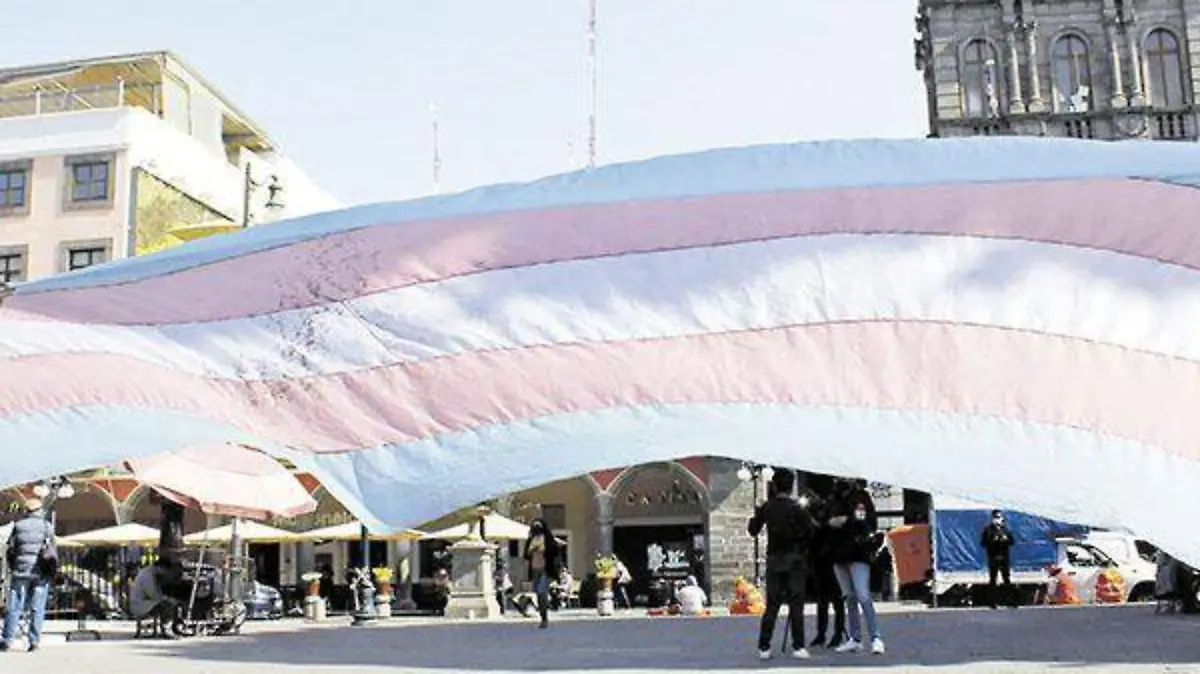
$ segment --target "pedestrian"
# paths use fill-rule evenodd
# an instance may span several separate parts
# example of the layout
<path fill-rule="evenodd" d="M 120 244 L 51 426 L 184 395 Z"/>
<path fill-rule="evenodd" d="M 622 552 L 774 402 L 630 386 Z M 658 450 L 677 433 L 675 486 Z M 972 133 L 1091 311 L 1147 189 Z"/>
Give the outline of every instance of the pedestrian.
<path fill-rule="evenodd" d="M 38 649 L 44 621 L 50 581 L 57 572 L 57 552 L 53 530 L 43 511 L 43 503 L 38 499 L 32 498 L 24 502 L 24 516 L 14 523 L 7 546 L 6 557 L 10 572 L 7 608 L 0 645 L 0 651 L 8 651 L 15 636 L 19 620 L 27 608 L 32 615 L 28 630 L 28 650 L 32 652 Z"/>
<path fill-rule="evenodd" d="M 833 534 L 828 522 L 833 516 L 832 508 L 833 503 L 832 499 L 820 499 L 814 494 L 810 494 L 808 507 L 814 514 L 817 526 L 811 547 L 813 580 L 816 599 L 817 635 L 809 645 L 815 647 L 836 648 L 845 641 L 845 606 L 842 593 L 838 583 L 831 554 L 831 538 Z M 832 635 L 830 637 L 830 616 L 831 608 L 833 615 Z"/>
<path fill-rule="evenodd" d="M 992 511 L 990 523 L 983 530 L 981 536 L 981 545 L 987 558 L 989 576 L 988 591 L 989 602 L 992 609 L 998 609 L 997 597 L 999 593 L 998 578 L 1002 579 L 1007 604 L 1016 608 L 1016 598 L 1011 579 L 1011 549 L 1015 542 L 1011 529 L 1007 526 L 1003 512 L 997 509 Z"/>
<path fill-rule="evenodd" d="M 619 605 L 623 605 L 626 610 L 632 610 L 632 603 L 627 589 L 631 585 L 633 578 L 628 568 L 621 559 L 614 556 L 616 576 L 616 595 Z"/>
<path fill-rule="evenodd" d="M 870 589 L 871 565 L 881 545 L 876 533 L 875 508 L 869 494 L 860 486 L 853 483 L 842 483 L 834 507 L 834 515 L 829 522 L 831 529 L 831 553 L 835 574 L 846 604 L 846 640 L 836 649 L 837 653 L 862 652 L 865 641 L 864 637 L 870 637 L 871 653 L 878 655 L 885 654 L 885 645 L 881 635 Z M 866 630 L 865 636 L 863 626 L 864 619 Z"/>
<path fill-rule="evenodd" d="M 524 555 L 528 563 L 528 575 L 537 598 L 538 610 L 541 619 L 539 627 L 545 630 L 549 625 L 550 585 L 552 579 L 558 576 L 560 549 L 558 543 L 544 519 L 538 519 L 531 524 Z"/>
<path fill-rule="evenodd" d="M 493 576 L 495 595 L 501 614 L 505 614 L 508 602 L 513 590 L 513 584 L 507 568 L 506 561 L 502 560 L 497 560 Z"/>
<path fill-rule="evenodd" d="M 708 600 L 705 592 L 699 585 L 695 576 L 690 575 L 686 577 L 676 595 L 680 605 L 680 614 L 687 616 L 697 616 L 705 614 Z"/>
<path fill-rule="evenodd" d="M 766 586 L 767 602 L 760 626 L 758 645 L 760 660 L 771 659 L 771 644 L 779 612 L 784 603 L 788 604 L 793 659 L 806 659 L 810 656 L 804 645 L 804 606 L 809 556 L 808 546 L 815 527 L 810 514 L 792 495 L 795 479 L 794 471 L 780 469 L 774 472 L 771 482 L 772 495 L 757 508 L 747 527 L 751 536 L 758 536 L 765 527 L 767 531 Z"/>

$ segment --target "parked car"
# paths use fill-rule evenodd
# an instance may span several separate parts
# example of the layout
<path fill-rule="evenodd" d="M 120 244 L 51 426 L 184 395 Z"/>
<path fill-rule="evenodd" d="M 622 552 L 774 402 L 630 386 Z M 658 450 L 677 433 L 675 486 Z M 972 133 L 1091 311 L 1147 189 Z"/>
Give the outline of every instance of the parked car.
<path fill-rule="evenodd" d="M 1127 602 L 1146 602 L 1154 600 L 1157 568 L 1154 555 L 1158 548 L 1148 542 L 1128 534 L 1110 531 L 1091 531 L 1083 542 L 1099 549 L 1119 565 L 1119 570 L 1128 585 Z"/>
<path fill-rule="evenodd" d="M 253 620 L 273 620 L 281 618 L 284 614 L 284 605 L 282 593 L 276 588 L 254 581 L 247 588 L 244 603 L 247 613 L 247 618 Z"/>

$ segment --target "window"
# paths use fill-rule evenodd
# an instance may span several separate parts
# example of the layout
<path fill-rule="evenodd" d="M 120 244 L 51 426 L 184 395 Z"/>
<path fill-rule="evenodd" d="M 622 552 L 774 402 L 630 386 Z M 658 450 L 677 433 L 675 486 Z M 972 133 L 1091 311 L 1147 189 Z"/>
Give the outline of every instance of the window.
<path fill-rule="evenodd" d="M 1156 107 L 1175 108 L 1184 106 L 1183 79 L 1181 55 L 1178 39 L 1169 31 L 1164 29 L 1156 29 L 1149 33 L 1145 42 L 1145 58 L 1148 75 L 1147 87 L 1149 91 L 1151 104 Z"/>
<path fill-rule="evenodd" d="M 1091 109 L 1090 72 L 1088 49 L 1084 40 L 1076 35 L 1066 35 L 1055 41 L 1052 57 L 1054 78 L 1053 82 L 1056 98 L 1057 109 L 1067 112 L 1085 112 Z"/>
<path fill-rule="evenodd" d="M 566 506 L 561 504 L 541 504 L 541 515 L 550 529 L 566 529 L 567 525 Z"/>
<path fill-rule="evenodd" d="M 82 269 L 108 261 L 108 247 L 104 245 L 84 245 L 68 247 L 66 257 L 66 265 L 67 271 L 72 271 Z"/>
<path fill-rule="evenodd" d="M 5 167 L 0 169 L 0 210 L 24 210 L 27 204 L 28 169 L 19 167 Z"/>
<path fill-rule="evenodd" d="M 71 169 L 71 200 L 77 202 L 85 202 L 104 201 L 108 200 L 109 167 L 107 162 L 88 162 L 72 164 Z"/>
<path fill-rule="evenodd" d="M 110 154 L 67 157 L 66 163 L 64 206 L 67 210 L 110 206 L 113 196 L 113 179 L 114 155 Z"/>
<path fill-rule="evenodd" d="M 974 39 L 967 43 L 963 53 L 962 68 L 962 83 L 965 109 L 967 117 L 989 117 L 998 113 L 999 93 L 996 89 L 997 77 L 997 52 L 990 43 L 982 39 Z"/>
<path fill-rule="evenodd" d="M 23 281 L 26 279 L 25 260 L 25 250 L 8 248 L 10 249 L 0 249 L 0 282 L 5 284 Z"/>

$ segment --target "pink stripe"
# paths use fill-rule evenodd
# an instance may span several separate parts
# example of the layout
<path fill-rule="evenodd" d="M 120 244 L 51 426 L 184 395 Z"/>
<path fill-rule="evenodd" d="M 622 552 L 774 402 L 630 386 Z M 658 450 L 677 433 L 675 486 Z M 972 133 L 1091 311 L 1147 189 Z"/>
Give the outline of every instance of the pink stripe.
<path fill-rule="evenodd" d="M 1200 364 L 1094 343 L 1003 329 L 935 323 L 864 322 L 818 325 L 677 339 L 548 347 L 479 353 L 314 379 L 271 382 L 210 381 L 125 357 L 59 354 L 9 361 L 3 372 L 7 386 L 0 388 L 0 414 L 72 405 L 107 404 L 166 407 L 225 421 L 295 447 L 324 452 L 403 442 L 486 425 L 565 412 L 654 403 L 763 402 L 855 406 L 985 414 L 1093 429 L 1159 446 L 1190 458 L 1200 458 L 1196 409 L 1200 406 Z"/>
<path fill-rule="evenodd" d="M 366 228 L 125 285 L 20 295 L 9 298 L 5 305 L 62 320 L 135 324 L 220 320 L 301 307 L 487 270 L 575 259 L 824 233 L 916 233 L 1019 238 L 1112 250 L 1200 268 L 1200 247 L 1192 220 L 1200 208 L 1200 193 L 1190 188 L 1131 180 L 1098 180 L 891 188 L 867 188 L 721 196 L 671 201 L 622 203 L 416 222 Z"/>

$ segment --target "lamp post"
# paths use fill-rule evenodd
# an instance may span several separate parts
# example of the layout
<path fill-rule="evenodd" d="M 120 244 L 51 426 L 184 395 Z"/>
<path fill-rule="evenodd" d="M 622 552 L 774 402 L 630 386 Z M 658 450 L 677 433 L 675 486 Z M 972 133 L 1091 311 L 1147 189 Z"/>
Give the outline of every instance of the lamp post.
<path fill-rule="evenodd" d="M 247 160 L 244 170 L 242 228 L 249 228 L 251 219 L 251 204 L 252 196 L 258 188 L 266 186 L 268 193 L 267 202 L 263 205 L 270 210 L 282 209 L 284 204 L 280 196 L 284 188 L 277 175 L 272 174 L 266 183 L 254 180 L 252 172 L 252 164 Z"/>
<path fill-rule="evenodd" d="M 361 528 L 361 534 L 359 542 L 361 552 L 362 564 L 361 568 L 352 570 L 352 587 L 357 605 L 353 618 L 352 625 L 356 626 L 365 625 L 376 618 L 374 603 L 375 588 L 371 579 L 370 558 L 370 535 L 365 523 Z"/>
<path fill-rule="evenodd" d="M 751 482 L 753 487 L 753 498 L 756 509 L 760 501 L 760 481 L 770 481 L 774 475 L 774 469 L 767 465 L 748 462 L 743 462 L 737 473 L 738 479 L 742 482 Z M 754 575 L 753 582 L 756 587 L 761 586 L 762 579 L 761 575 L 762 561 L 761 554 L 760 535 L 754 535 Z"/>

